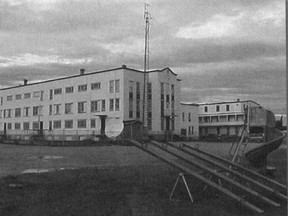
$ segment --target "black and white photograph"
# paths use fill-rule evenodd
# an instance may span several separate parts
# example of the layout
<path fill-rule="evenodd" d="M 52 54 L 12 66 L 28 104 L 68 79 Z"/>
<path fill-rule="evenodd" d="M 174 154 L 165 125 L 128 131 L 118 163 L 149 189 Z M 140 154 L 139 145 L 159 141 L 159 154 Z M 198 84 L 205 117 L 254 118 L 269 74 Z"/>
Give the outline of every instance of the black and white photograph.
<path fill-rule="evenodd" d="M 286 18 L 288 3 L 282 0 L 69 0 L 0 0 L 0 216 L 135 216 L 244 216 L 264 215 L 287 216 L 287 101 Z"/>

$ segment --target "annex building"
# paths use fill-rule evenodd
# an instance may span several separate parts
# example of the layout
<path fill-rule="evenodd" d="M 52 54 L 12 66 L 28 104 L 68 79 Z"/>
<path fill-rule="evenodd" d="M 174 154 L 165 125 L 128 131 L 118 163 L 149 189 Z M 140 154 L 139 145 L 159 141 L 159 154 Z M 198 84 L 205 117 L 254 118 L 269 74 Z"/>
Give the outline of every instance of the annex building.
<path fill-rule="evenodd" d="M 243 101 L 238 100 L 236 101 L 224 102 L 199 104 L 199 135 L 202 137 L 206 137 L 210 134 L 219 136 L 223 135 L 224 136 L 231 136 L 238 135 L 240 131 L 244 124 L 245 118 L 245 108 L 247 111 L 249 107 L 250 111 L 252 107 L 259 107 L 259 104 L 251 100 L 247 100 Z"/>
<path fill-rule="evenodd" d="M 81 69 L 79 74 L 30 84 L 26 79 L 22 85 L 0 89 L 0 132 L 15 138 L 21 138 L 28 139 L 35 131 L 46 136 L 47 139 L 63 139 L 70 140 L 79 139 L 79 136 L 88 136 L 92 134 L 103 134 L 105 129 L 105 124 L 112 119 L 118 119 L 124 122 L 143 121 L 143 105 L 144 75 L 143 71 L 132 69 L 123 65 L 122 67 L 101 71 L 86 73 L 84 69 Z M 163 68 L 165 69 L 149 71 L 148 98 L 148 133 L 152 135 L 163 136 L 167 130 L 171 133 L 180 134 L 180 81 L 175 73 L 169 68 Z"/>

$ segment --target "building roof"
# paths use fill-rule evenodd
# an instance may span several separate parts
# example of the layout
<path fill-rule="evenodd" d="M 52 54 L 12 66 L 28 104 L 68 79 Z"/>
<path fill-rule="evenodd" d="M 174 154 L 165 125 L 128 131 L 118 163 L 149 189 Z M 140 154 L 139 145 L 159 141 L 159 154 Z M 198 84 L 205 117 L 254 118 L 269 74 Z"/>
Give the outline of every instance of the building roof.
<path fill-rule="evenodd" d="M 204 103 L 198 103 L 199 106 L 208 105 L 214 105 L 221 104 L 240 103 L 251 102 L 256 104 L 257 105 L 261 105 L 256 102 L 252 100 L 244 100 L 240 101 L 242 100 L 238 100 L 236 101 L 232 101 L 218 102 Z"/>
<path fill-rule="evenodd" d="M 190 106 L 194 106 L 198 107 L 199 105 L 199 104 L 187 102 L 182 102 L 179 104 L 184 105 Z"/>
<path fill-rule="evenodd" d="M 47 80 L 33 83 L 29 83 L 25 85 L 21 85 L 8 87 L 0 89 L 0 91 L 5 90 L 16 88 L 18 88 L 26 86 L 30 86 L 40 84 L 57 81 L 62 80 L 79 77 L 91 75 L 108 72 L 114 71 L 122 69 L 124 69 L 140 73 L 144 73 L 145 72 L 140 70 L 129 68 L 125 65 L 122 65 L 122 67 L 119 67 L 111 69 L 104 70 L 91 72 L 87 73 L 74 75 L 62 77 Z M 147 71 L 149 73 L 158 72 L 162 72 L 166 70 L 167 69 L 174 75 L 177 76 L 169 67 L 165 67 L 167 68 L 160 69 L 155 70 Z"/>

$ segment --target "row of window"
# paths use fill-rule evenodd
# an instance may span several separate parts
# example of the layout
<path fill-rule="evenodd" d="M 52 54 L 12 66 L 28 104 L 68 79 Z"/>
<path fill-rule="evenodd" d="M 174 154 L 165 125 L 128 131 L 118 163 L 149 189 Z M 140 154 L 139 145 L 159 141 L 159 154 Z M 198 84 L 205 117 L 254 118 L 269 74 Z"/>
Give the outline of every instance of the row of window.
<path fill-rule="evenodd" d="M 185 112 L 182 112 L 182 122 L 185 122 L 186 117 Z M 190 113 L 188 113 L 188 122 L 191 122 L 192 120 L 192 114 Z"/>
<path fill-rule="evenodd" d="M 90 106 L 90 112 L 97 112 L 106 111 L 106 102 L 103 98 L 102 100 L 95 100 L 91 101 Z M 31 107 L 24 107 L 22 111 L 22 108 L 15 108 L 14 111 L 14 116 L 17 117 L 27 117 L 29 116 L 31 111 L 30 112 Z M 58 115 L 62 114 L 62 108 L 63 104 L 52 104 L 54 105 L 49 105 L 49 115 Z M 119 97 L 114 99 L 109 99 L 109 111 L 119 111 L 120 109 L 120 101 Z M 87 111 L 87 101 L 77 102 L 77 113 L 86 113 Z M 65 103 L 64 106 L 64 114 L 71 114 L 75 113 L 73 108 L 75 104 L 73 103 Z M 3 109 L 5 110 L 0 110 L 0 118 L 12 118 L 12 109 Z M 32 115 L 35 116 L 42 115 L 42 111 L 43 107 L 41 106 L 33 106 L 32 109 Z"/>
<path fill-rule="evenodd" d="M 35 130 L 39 129 L 39 122 L 37 121 L 33 122 L 24 122 L 22 124 L 19 122 L 15 122 L 14 124 L 14 128 L 12 127 L 13 125 L 12 123 L 7 123 L 6 129 L 9 130 L 28 130 L 32 129 Z M 68 120 L 60 121 L 62 120 L 58 120 L 51 122 L 50 120 L 49 125 L 49 129 L 52 130 L 52 128 L 55 129 L 62 129 L 62 127 L 66 129 L 73 129 L 74 124 L 74 120 Z M 87 119 L 78 119 L 80 120 L 76 120 L 77 128 L 82 129 L 82 128 L 86 128 L 88 127 L 87 123 Z M 96 119 L 91 119 L 90 122 L 90 128 L 96 128 Z"/>
<path fill-rule="evenodd" d="M 120 92 L 120 81 L 118 78 L 117 80 L 113 80 L 109 81 L 109 88 L 110 93 L 119 92 Z M 23 95 L 23 99 L 30 99 L 31 97 L 36 98 L 42 97 L 41 98 L 42 100 L 44 91 L 36 91 L 31 94 L 32 93 L 24 93 Z M 57 89 L 50 90 L 50 98 L 52 101 L 53 97 L 53 94 L 56 95 L 62 94 L 63 91 L 62 88 L 55 88 Z M 90 88 L 92 90 L 96 90 L 101 89 L 101 82 L 94 82 L 96 83 L 91 83 Z M 84 84 L 82 85 L 78 85 L 78 92 L 80 92 L 87 91 L 88 87 L 88 84 Z M 72 86 L 68 86 L 70 87 L 65 87 L 65 93 L 73 93 L 74 91 L 74 87 Z M 21 100 L 22 98 L 22 94 L 16 94 L 15 96 L 15 100 Z M 9 95 L 6 97 L 6 101 L 12 101 L 13 99 L 13 95 Z M 0 105 L 3 105 L 3 97 L 1 97 L 0 100 Z"/>
<path fill-rule="evenodd" d="M 43 95 L 43 91 L 36 91 L 31 94 L 32 93 L 24 93 L 23 95 L 23 99 L 30 99 L 31 97 L 34 98 L 41 98 L 42 101 Z M 15 96 L 15 100 L 21 100 L 22 98 L 22 94 L 16 94 Z M 6 97 L 6 101 L 12 101 L 13 99 L 13 95 L 9 95 Z M 3 105 L 3 97 L 1 97 L 0 101 L 0 105 Z"/>
<path fill-rule="evenodd" d="M 220 112 L 220 105 L 216 105 L 216 112 Z M 226 107 L 226 111 L 230 111 L 230 105 L 226 105 L 225 109 Z M 208 112 L 208 106 L 204 106 L 204 112 Z"/>

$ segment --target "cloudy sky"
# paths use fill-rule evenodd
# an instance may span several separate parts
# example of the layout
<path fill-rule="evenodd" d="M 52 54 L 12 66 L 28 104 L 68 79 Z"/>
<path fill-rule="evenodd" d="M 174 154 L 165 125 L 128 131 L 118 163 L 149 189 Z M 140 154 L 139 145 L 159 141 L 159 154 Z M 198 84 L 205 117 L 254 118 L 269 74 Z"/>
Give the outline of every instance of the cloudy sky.
<path fill-rule="evenodd" d="M 285 113 L 286 108 L 285 47 L 285 0 L 279 0 L 136 0 L 0 0 L 0 87 L 19 85 L 25 77 L 31 82 L 69 75 L 77 74 L 80 68 L 84 68 L 88 71 L 95 71 L 117 67 L 125 64 L 129 67 L 143 70 L 144 39 L 144 19 L 143 15 L 144 3 L 150 3 L 149 11 L 151 15 L 150 48 L 150 69 L 157 69 L 170 67 L 182 81 L 182 101 L 201 102 L 230 101 L 238 98 L 243 100 L 250 99 L 255 101 L 277 113 Z"/>

